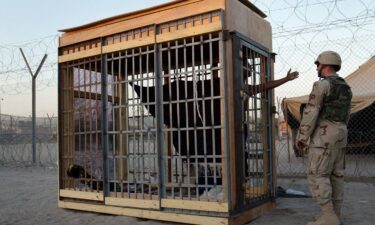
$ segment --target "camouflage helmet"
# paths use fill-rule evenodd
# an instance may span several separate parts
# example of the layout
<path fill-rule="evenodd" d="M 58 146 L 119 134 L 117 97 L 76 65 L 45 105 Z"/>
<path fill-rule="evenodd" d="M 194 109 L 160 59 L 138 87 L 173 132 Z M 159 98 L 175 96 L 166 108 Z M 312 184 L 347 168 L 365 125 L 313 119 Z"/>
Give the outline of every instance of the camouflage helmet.
<path fill-rule="evenodd" d="M 330 65 L 337 66 L 337 71 L 339 71 L 340 70 L 342 61 L 340 56 L 337 52 L 331 51 L 325 51 L 321 53 L 320 53 L 318 57 L 315 61 L 315 64 Z"/>

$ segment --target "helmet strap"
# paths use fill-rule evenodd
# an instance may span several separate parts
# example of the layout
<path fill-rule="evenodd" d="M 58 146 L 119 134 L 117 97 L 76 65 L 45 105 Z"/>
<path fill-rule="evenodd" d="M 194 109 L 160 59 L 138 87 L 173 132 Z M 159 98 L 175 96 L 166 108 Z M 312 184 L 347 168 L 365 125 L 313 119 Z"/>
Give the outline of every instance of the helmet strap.
<path fill-rule="evenodd" d="M 318 77 L 321 78 L 322 78 L 322 72 L 324 65 L 321 65 L 320 69 L 318 71 Z"/>

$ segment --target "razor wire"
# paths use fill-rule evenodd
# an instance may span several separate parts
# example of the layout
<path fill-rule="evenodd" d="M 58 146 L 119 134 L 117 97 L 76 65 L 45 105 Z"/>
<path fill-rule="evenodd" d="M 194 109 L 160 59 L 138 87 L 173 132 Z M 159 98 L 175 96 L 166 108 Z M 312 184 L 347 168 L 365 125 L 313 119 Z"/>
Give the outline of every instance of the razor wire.
<path fill-rule="evenodd" d="M 354 2 L 347 0 L 281 0 L 255 0 L 250 1 L 267 14 L 267 20 L 271 23 L 273 35 L 273 50 L 276 54 L 275 73 L 276 77 L 284 75 L 289 68 L 297 69 L 302 74 L 315 74 L 315 66 L 313 63 L 318 54 L 325 50 L 334 50 L 340 53 L 343 59 L 343 67 L 341 72 L 344 77 L 370 58 L 375 54 L 375 49 L 370 47 L 374 45 L 375 29 L 375 1 L 371 0 L 361 0 Z M 282 91 L 280 95 L 284 94 L 285 90 Z"/>
<path fill-rule="evenodd" d="M 31 93 L 31 89 L 30 74 L 20 53 L 19 49 L 22 48 L 30 62 L 29 63 L 31 68 L 37 68 L 44 54 L 48 54 L 45 64 L 39 74 L 37 80 L 38 84 L 37 87 L 37 91 L 41 91 L 48 87 L 57 87 L 57 48 L 58 35 L 56 34 L 38 39 L 19 43 L 5 44 L 0 44 L 0 94 L 13 95 Z"/>

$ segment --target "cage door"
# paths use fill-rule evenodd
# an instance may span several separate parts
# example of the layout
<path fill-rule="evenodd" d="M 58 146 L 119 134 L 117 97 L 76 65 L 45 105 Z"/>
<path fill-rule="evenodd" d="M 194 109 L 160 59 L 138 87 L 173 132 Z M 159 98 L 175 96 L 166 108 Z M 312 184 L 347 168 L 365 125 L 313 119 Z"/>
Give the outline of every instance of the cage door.
<path fill-rule="evenodd" d="M 238 196 L 241 206 L 247 206 L 256 205 L 269 199 L 272 188 L 272 115 L 271 111 L 272 97 L 270 90 L 266 90 L 264 85 L 270 78 L 270 55 L 267 50 L 245 38 L 234 35 L 233 41 L 233 49 L 235 57 L 235 90 L 236 103 L 239 109 L 236 113 L 236 122 L 237 138 L 237 166 L 240 171 L 240 177 L 237 184 L 240 188 Z"/>

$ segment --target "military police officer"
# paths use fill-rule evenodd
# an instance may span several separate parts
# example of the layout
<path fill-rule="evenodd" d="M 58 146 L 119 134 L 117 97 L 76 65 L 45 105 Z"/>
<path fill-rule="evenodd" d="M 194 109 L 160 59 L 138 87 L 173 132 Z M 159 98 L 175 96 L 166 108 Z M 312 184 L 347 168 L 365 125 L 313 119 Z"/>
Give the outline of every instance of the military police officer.
<path fill-rule="evenodd" d="M 341 67 L 341 59 L 338 53 L 331 51 L 325 51 L 320 54 L 315 62 L 317 68 L 318 76 L 323 79 L 314 83 L 312 91 L 309 96 L 309 100 L 304 110 L 296 140 L 295 147 L 300 150 L 306 147 L 308 151 L 309 166 L 308 171 L 308 181 L 312 195 L 317 202 L 321 207 L 322 212 L 315 222 L 308 223 L 308 225 L 340 225 L 341 208 L 343 200 L 344 178 L 344 167 L 345 147 L 347 143 L 347 125 L 349 117 L 352 95 L 351 89 L 343 78 L 339 77 L 337 73 Z"/>

